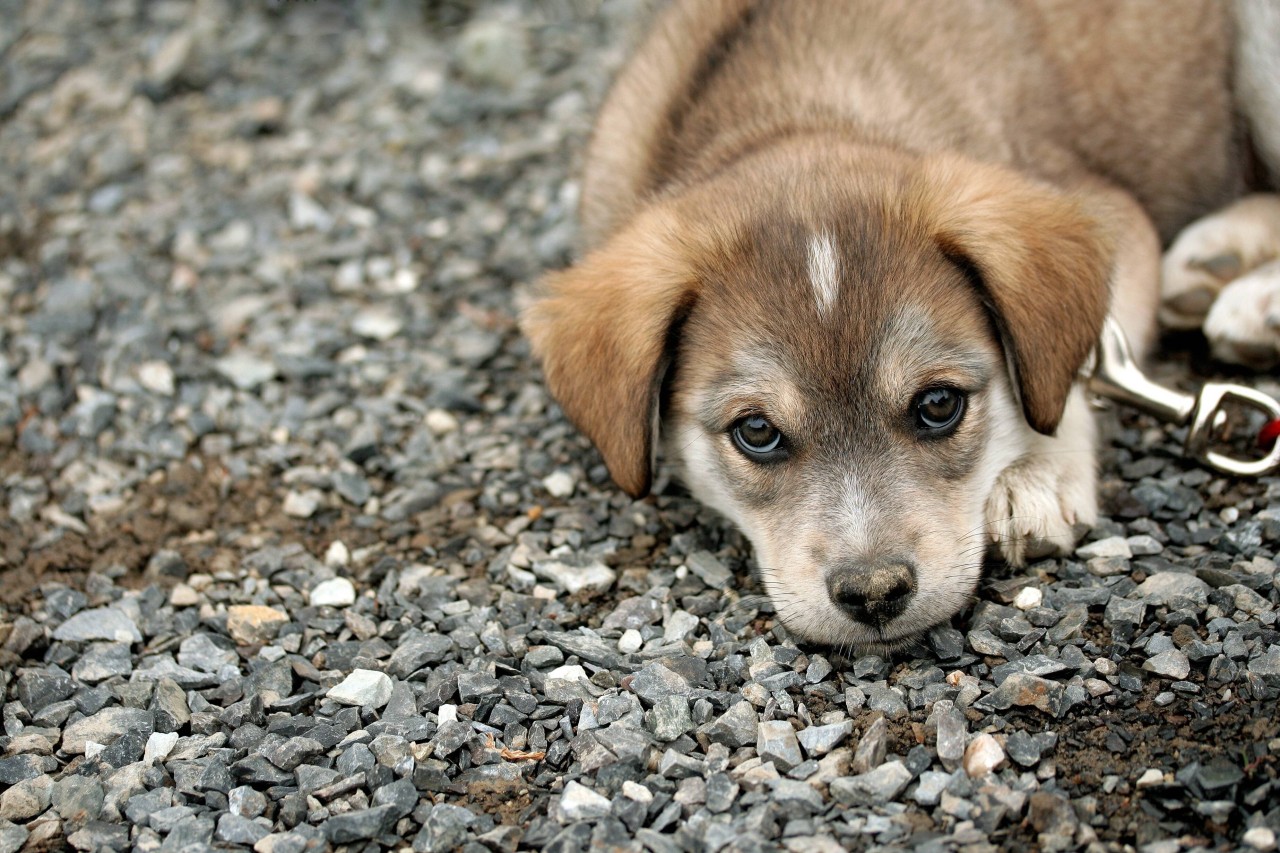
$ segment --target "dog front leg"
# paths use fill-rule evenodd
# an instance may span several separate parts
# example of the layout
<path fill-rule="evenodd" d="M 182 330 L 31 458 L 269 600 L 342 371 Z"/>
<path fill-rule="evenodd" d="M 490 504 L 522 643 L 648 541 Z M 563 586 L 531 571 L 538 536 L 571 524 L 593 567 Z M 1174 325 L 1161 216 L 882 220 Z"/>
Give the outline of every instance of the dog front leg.
<path fill-rule="evenodd" d="M 998 475 L 986 505 L 986 523 L 990 538 L 1006 561 L 1014 565 L 1054 553 L 1069 553 L 1076 540 L 1076 524 L 1093 525 L 1097 518 L 1096 423 L 1082 387 L 1077 385 L 1069 395 L 1062 419 L 1055 434 L 1047 437 L 1024 426 L 1025 452 Z M 1156 230 L 1137 202 L 1123 192 L 1102 185 L 1094 189 L 1088 203 L 1093 213 L 1117 239 L 1111 279 L 1110 315 L 1118 321 L 1140 359 L 1150 347 L 1156 332 L 1155 316 L 1159 297 L 1160 245 Z"/>
<path fill-rule="evenodd" d="M 1029 559 L 1070 551 L 1076 540 L 1075 524 L 1093 525 L 1097 518 L 1096 426 L 1082 388 L 1078 386 L 1069 394 L 1063 418 L 1055 435 L 1047 436 L 1027 430 L 1027 451 L 998 475 L 986 505 L 987 532 L 1004 561 L 1021 567 Z"/>
<path fill-rule="evenodd" d="M 1246 197 L 1190 225 L 1179 235 L 1163 260 L 1161 320 L 1176 328 L 1191 328 L 1201 325 L 1216 358 L 1257 368 L 1268 368 L 1280 360 L 1280 195 L 1259 194 Z"/>

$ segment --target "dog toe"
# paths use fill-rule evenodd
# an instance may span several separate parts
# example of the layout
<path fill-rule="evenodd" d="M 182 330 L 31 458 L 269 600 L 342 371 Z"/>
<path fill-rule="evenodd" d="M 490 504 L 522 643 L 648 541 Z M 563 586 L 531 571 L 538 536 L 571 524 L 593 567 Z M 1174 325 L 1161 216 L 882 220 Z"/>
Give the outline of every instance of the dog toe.
<path fill-rule="evenodd" d="M 1002 558 L 1011 565 L 1020 566 L 1030 560 L 1070 551 L 1077 539 L 1074 527 L 1077 522 L 1092 523 L 1097 513 L 1092 464 L 1071 466 L 1047 456 L 1035 456 L 1021 460 L 1002 472 L 987 503 L 987 519 L 990 538 L 996 545 Z"/>
<path fill-rule="evenodd" d="M 1270 195 L 1255 195 L 1241 200 L 1227 208 L 1194 223 L 1180 233 L 1162 260 L 1160 320 L 1167 328 L 1190 329 L 1202 325 L 1213 312 L 1217 301 L 1224 290 L 1276 255 L 1280 245 L 1280 198 Z"/>
<path fill-rule="evenodd" d="M 1229 284 L 1214 304 L 1204 322 L 1204 331 L 1215 357 L 1221 360 L 1258 369 L 1270 368 L 1280 361 L 1280 261 L 1271 261 Z"/>

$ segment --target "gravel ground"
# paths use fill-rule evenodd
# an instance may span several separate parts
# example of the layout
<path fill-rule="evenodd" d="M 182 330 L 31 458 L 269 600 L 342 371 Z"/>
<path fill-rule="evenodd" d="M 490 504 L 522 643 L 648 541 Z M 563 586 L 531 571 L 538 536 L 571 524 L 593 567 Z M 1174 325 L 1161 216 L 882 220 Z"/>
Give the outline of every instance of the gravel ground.
<path fill-rule="evenodd" d="M 0 850 L 173 850 L 251 846 L 262 853 L 338 847 L 431 850 L 827 850 L 868 848 L 1106 850 L 1273 849 L 1280 824 L 1279 478 L 1236 483 L 1180 460 L 1176 432 L 1126 416 L 1103 455 L 1105 518 L 1071 559 L 1045 560 L 1020 573 L 994 565 L 974 607 L 894 660 L 845 657 L 789 640 L 753 579 L 746 543 L 662 477 L 656 496 L 634 503 L 610 486 L 598 457 L 550 403 L 514 325 L 513 293 L 571 252 L 575 153 L 638 16 L 635 2 L 387 3 L 0 0 L 0 380 L 0 689 Z M 1206 370 L 1195 341 L 1173 341 L 1163 376 L 1184 385 Z"/>

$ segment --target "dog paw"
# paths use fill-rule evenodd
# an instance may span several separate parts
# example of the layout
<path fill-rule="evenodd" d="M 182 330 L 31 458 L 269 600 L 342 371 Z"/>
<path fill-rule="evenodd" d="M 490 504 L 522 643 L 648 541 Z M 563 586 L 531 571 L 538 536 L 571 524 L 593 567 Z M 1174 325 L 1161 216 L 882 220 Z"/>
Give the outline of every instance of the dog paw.
<path fill-rule="evenodd" d="M 1204 322 L 1204 332 L 1216 358 L 1256 369 L 1268 369 L 1280 361 L 1280 261 L 1273 261 L 1259 267 L 1230 283 L 1215 301 Z"/>
<path fill-rule="evenodd" d="M 1032 455 L 1019 460 L 1000 474 L 986 504 L 986 521 L 990 539 L 1006 562 L 1020 567 L 1030 559 L 1070 552 L 1077 538 L 1074 527 L 1078 523 L 1092 525 L 1097 517 L 1096 476 L 1092 459 L 1067 461 L 1049 455 Z"/>
<path fill-rule="evenodd" d="M 1162 260 L 1160 320 L 1166 328 L 1183 329 L 1197 328 L 1203 324 L 1227 285 L 1280 255 L 1280 195 L 1256 195 L 1247 197 L 1216 213 L 1197 221 L 1180 233 Z"/>

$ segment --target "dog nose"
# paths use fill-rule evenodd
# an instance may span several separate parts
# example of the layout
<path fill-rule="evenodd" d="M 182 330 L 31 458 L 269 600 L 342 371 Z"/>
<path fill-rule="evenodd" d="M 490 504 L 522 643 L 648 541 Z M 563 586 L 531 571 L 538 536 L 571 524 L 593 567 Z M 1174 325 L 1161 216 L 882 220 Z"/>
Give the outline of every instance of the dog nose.
<path fill-rule="evenodd" d="M 875 626 L 883 626 L 905 610 L 916 589 L 915 569 L 910 562 L 902 560 L 887 560 L 843 568 L 827 578 L 827 586 L 831 600 L 845 612 L 858 621 Z"/>

